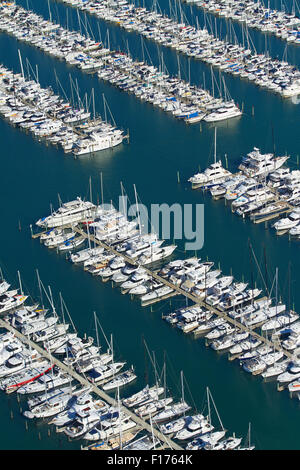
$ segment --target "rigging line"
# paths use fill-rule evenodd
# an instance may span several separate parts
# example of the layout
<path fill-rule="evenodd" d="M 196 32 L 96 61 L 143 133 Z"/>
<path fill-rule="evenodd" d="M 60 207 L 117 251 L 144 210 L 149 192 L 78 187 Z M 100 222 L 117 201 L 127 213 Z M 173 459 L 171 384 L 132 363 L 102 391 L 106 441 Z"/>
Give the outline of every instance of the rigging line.
<path fill-rule="evenodd" d="M 62 85 L 61 84 L 56 72 L 56 70 L 54 67 L 54 73 L 57 84 L 58 85 L 61 87 L 63 94 L 66 100 L 69 101 L 69 99 Z M 58 87 L 58 91 L 59 93 L 59 89 Z"/>
<path fill-rule="evenodd" d="M 103 93 L 103 99 L 105 103 L 105 106 L 107 106 L 108 110 L 112 120 L 114 126 L 116 127 L 116 123 L 113 115 L 106 99 Z"/>
<path fill-rule="evenodd" d="M 69 318 L 73 328 L 76 333 L 77 333 L 77 330 L 75 326 L 71 316 L 67 307 L 63 298 L 61 294 L 61 293 L 60 291 L 59 296 L 60 294 L 61 304 L 65 309 Z"/>
<path fill-rule="evenodd" d="M 172 363 L 169 357 L 167 352 L 165 352 L 165 355 L 168 362 L 169 367 L 168 368 L 169 376 L 171 375 L 172 382 L 175 387 L 179 393 L 181 392 L 180 387 L 179 385 L 178 387 L 178 382 L 176 376 L 177 378 L 177 373 L 176 373 Z M 171 372 L 170 374 L 170 370 L 171 368 Z"/>
<path fill-rule="evenodd" d="M 209 388 L 207 387 L 208 392 L 211 399 L 216 413 L 220 424 L 222 429 L 223 431 L 224 429 L 224 427 L 219 414 L 213 398 Z"/>
<path fill-rule="evenodd" d="M 149 59 L 151 65 L 153 68 L 153 63 L 151 57 L 151 56 L 146 45 L 146 42 L 143 37 L 143 46 L 145 49 Z"/>
<path fill-rule="evenodd" d="M 94 33 L 90 24 L 87 18 L 87 17 L 85 18 L 87 27 L 90 31 L 90 34 L 93 40 L 94 42 L 95 40 L 95 38 Z"/>
<path fill-rule="evenodd" d="M 193 396 L 187 380 L 184 374 L 183 375 L 184 382 L 186 385 L 186 387 L 189 394 L 190 395 L 193 406 L 197 413 L 198 409 L 197 411 L 197 406 Z"/>
<path fill-rule="evenodd" d="M 47 291 L 44 286 L 44 285 L 39 276 L 39 273 L 37 269 L 36 271 L 37 275 L 42 289 L 44 292 L 49 303 L 53 310 L 53 312 L 57 313 L 56 312 L 55 307 L 53 302 L 52 302 L 50 297 L 49 296 Z"/>
<path fill-rule="evenodd" d="M 268 295 L 269 297 L 270 295 L 270 294 L 267 287 L 266 283 L 264 279 L 264 277 L 262 273 L 255 254 L 251 243 L 249 238 L 249 245 L 251 249 L 253 257 L 255 261 L 260 274 L 265 288 Z"/>
<path fill-rule="evenodd" d="M 156 364 L 154 362 L 145 339 L 144 338 L 144 342 L 145 348 L 148 354 L 151 364 L 152 364 L 155 376 L 155 380 L 160 384 L 162 380 L 163 374 L 163 367 L 159 376 L 157 369 L 159 369 L 158 368 Z"/>
<path fill-rule="evenodd" d="M 206 391 L 205 389 L 203 396 L 200 411 L 201 409 L 201 414 L 205 415 L 207 407 L 207 396 Z"/>
<path fill-rule="evenodd" d="M 36 82 L 38 82 L 37 79 L 36 73 L 34 71 L 29 60 L 28 59 L 27 57 L 26 59 L 26 63 L 28 68 L 30 67 L 31 70 L 34 78 Z M 31 78 L 30 75 L 29 69 L 28 71 L 29 79 Z"/>
<path fill-rule="evenodd" d="M 275 273 L 271 287 L 270 293 L 269 297 L 271 298 L 271 296 L 276 280 L 276 275 Z"/>
<path fill-rule="evenodd" d="M 108 340 L 103 329 L 99 319 L 97 315 L 98 314 L 95 314 L 96 318 L 96 321 L 101 330 L 102 333 L 109 348 L 110 350 L 111 348 L 111 344 Z"/>

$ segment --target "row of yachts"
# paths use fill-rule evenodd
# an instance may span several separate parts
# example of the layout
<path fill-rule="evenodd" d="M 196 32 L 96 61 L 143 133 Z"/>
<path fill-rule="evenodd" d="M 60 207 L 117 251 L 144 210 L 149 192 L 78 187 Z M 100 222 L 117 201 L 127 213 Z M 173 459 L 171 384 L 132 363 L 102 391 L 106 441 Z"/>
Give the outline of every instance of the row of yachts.
<path fill-rule="evenodd" d="M 183 54 L 203 61 L 221 70 L 251 81 L 257 85 L 277 93 L 286 98 L 298 95 L 300 91 L 300 72 L 293 66 L 284 61 L 272 58 L 264 54 L 258 54 L 251 50 L 248 30 L 246 36 L 247 46 L 236 44 L 221 40 L 209 33 L 207 29 L 193 26 L 183 23 L 181 15 L 180 23 L 156 11 L 150 11 L 143 7 L 137 7 L 132 3 L 122 0 L 111 1 L 105 0 L 98 1 L 92 0 L 63 0 L 63 2 L 94 15 L 103 20 L 112 22 L 129 31 L 134 31 L 151 40 L 166 47 L 170 47 Z"/>
<path fill-rule="evenodd" d="M 100 43 L 96 43 L 79 33 L 71 32 L 48 21 L 32 12 L 27 11 L 19 7 L 10 8 L 10 16 L 6 15 L 0 19 L 0 28 L 4 31 L 12 34 L 20 40 L 27 42 L 52 55 L 64 60 L 70 65 L 76 66 L 85 72 L 97 72 L 99 79 L 107 81 L 122 90 L 133 94 L 142 100 L 152 104 L 180 119 L 184 119 L 187 123 L 195 123 L 203 119 L 207 122 L 215 122 L 240 116 L 242 113 L 238 107 L 233 101 L 211 96 L 206 90 L 193 86 L 177 77 L 172 77 L 166 72 L 144 62 L 135 61 L 128 55 L 107 49 Z"/>
<path fill-rule="evenodd" d="M 273 225 L 278 235 L 286 233 L 296 239 L 300 239 L 300 170 L 291 170 L 284 166 L 289 156 L 276 156 L 272 153 L 262 154 L 258 148 L 255 148 L 243 158 L 238 168 L 240 172 L 233 174 L 224 168 L 220 160 L 212 164 L 205 170 L 196 174 L 189 179 L 193 189 L 200 188 L 208 190 L 214 199 L 224 198 L 226 202 L 230 203 L 233 212 L 243 217 L 248 216 L 255 224 L 268 220 L 279 218 Z"/>
<path fill-rule="evenodd" d="M 276 295 L 260 298 L 261 290 L 244 282 L 236 282 L 232 275 L 223 276 L 220 269 L 214 269 L 214 262 L 204 261 L 196 257 L 172 260 L 155 269 L 154 262 L 165 260 L 162 256 L 151 258 L 144 253 L 161 253 L 162 245 L 154 234 L 129 236 L 127 231 L 127 238 L 122 234 L 122 242 L 117 243 L 117 237 L 107 234 L 107 215 L 113 213 L 117 216 L 117 212 L 112 208 L 101 216 L 98 208 L 98 217 L 84 224 L 87 229 L 86 238 L 90 246 L 69 255 L 73 263 L 83 265 L 84 269 L 104 280 L 110 279 L 112 283 L 120 287 L 122 293 L 130 293 L 132 297 L 140 298 L 143 306 L 178 294 L 191 296 L 196 304 L 178 309 L 173 313 L 162 315 L 164 319 L 185 333 L 192 333 L 196 337 L 204 335 L 206 340 L 215 351 L 229 351 L 230 357 L 238 359 L 244 370 L 255 375 L 260 374 L 267 379 L 280 374 L 290 370 L 291 364 L 288 358 L 290 353 L 296 355 L 300 340 L 299 315 L 278 300 L 276 280 Z M 49 246 L 45 241 L 57 230 L 64 231 L 63 227 L 45 230 L 41 236 L 45 244 Z M 44 219 L 44 228 L 54 223 L 58 216 L 55 213 Z M 112 223 L 110 216 L 109 226 L 112 231 L 116 229 Z M 153 265 L 151 270 L 147 268 L 147 264 Z M 106 247 L 100 245 L 105 241 Z M 118 214 L 122 220 L 124 215 Z"/>
<path fill-rule="evenodd" d="M 181 401 L 175 402 L 166 387 L 157 382 L 154 386 L 147 386 L 132 395 L 120 399 L 120 389 L 135 380 L 136 376 L 132 368 L 120 374 L 125 362 L 114 362 L 112 343 L 106 352 L 101 352 L 99 344 L 95 347 L 93 337 L 80 338 L 75 330 L 71 334 L 68 323 L 59 323 L 59 318 L 52 303 L 51 312 L 36 304 L 10 310 L 4 317 L 4 322 L 14 328 L 0 335 L 0 389 L 8 393 L 15 392 L 27 402 L 27 409 L 22 413 L 29 420 L 42 419 L 55 426 L 58 432 L 63 432 L 67 437 L 93 442 L 85 448 L 101 450 L 121 449 L 126 450 L 149 450 L 170 444 L 169 438 L 174 438 L 190 450 L 217 450 L 240 449 L 242 440 L 234 435 L 226 438 L 222 422 L 220 431 L 212 424 L 210 412 L 187 415 L 191 408 L 184 399 L 183 384 Z M 117 398 L 112 404 L 94 395 L 89 382 L 102 388 L 104 392 L 117 390 Z M 150 421 L 152 433 L 143 432 L 134 419 L 134 415 L 145 421 Z M 68 372 L 70 368 L 86 378 L 86 383 L 79 385 Z M 11 286 L 3 279 L 0 284 L 0 289 L 4 295 Z M 52 355 L 47 360 L 35 347 L 36 344 Z M 55 363 L 53 358 L 58 358 L 67 368 L 66 370 Z M 163 440 L 159 439 L 153 430 L 155 428 L 160 431 Z M 253 449 L 250 443 L 245 449 Z M 24 343 L 26 337 L 29 347 Z M 22 333 L 21 340 L 17 332 Z"/>
<path fill-rule="evenodd" d="M 100 118 L 91 119 L 91 113 L 85 109 L 82 105 L 77 108 L 73 107 L 59 96 L 54 94 L 51 88 L 42 88 L 37 81 L 25 79 L 22 74 L 15 74 L 3 66 L 0 66 L 0 114 L 13 125 L 30 132 L 39 139 L 44 139 L 51 144 L 58 145 L 66 152 L 76 155 L 84 155 L 114 147 L 122 143 L 124 138 L 123 132 Z"/>
<path fill-rule="evenodd" d="M 254 28 L 264 32 L 270 33 L 290 43 L 300 44 L 300 19 L 292 12 L 290 13 L 283 10 L 279 10 L 268 8 L 261 1 L 247 0 L 237 2 L 233 0 L 184 0 L 188 3 L 194 4 L 208 12 L 224 18 L 231 19 L 245 24 L 250 28 Z"/>
<path fill-rule="evenodd" d="M 201 300 L 205 298 L 208 288 L 217 283 L 220 287 L 219 296 L 213 295 L 205 300 L 213 305 L 217 304 L 225 311 L 254 299 L 262 292 L 258 289 L 247 289 L 247 284 L 241 283 L 235 283 L 230 286 L 234 278 L 226 276 L 218 279 L 221 273 L 220 269 L 209 272 L 215 263 L 208 261 L 204 262 L 195 257 L 184 260 L 178 260 L 165 271 L 164 267 L 154 272 L 153 264 L 155 267 L 174 253 L 176 245 L 164 245 L 164 240 L 160 240 L 155 233 L 144 234 L 139 231 L 139 218 L 129 221 L 125 215 L 111 206 L 107 207 L 99 206 L 95 209 L 90 207 L 89 214 L 85 213 L 83 208 L 92 204 L 88 201 L 76 200 L 64 205 L 51 215 L 37 221 L 37 225 L 46 229 L 40 236 L 40 241 L 50 248 L 55 248 L 59 251 L 64 250 L 70 251 L 70 260 L 74 263 L 82 266 L 88 272 L 104 281 L 110 280 L 119 286 L 122 293 L 127 293 L 140 299 L 142 305 L 145 306 L 178 294 L 177 288 L 181 288 L 183 293 L 191 292 Z M 77 241 L 83 244 L 86 239 L 88 246 L 75 253 L 71 253 L 78 246 Z M 59 220 L 72 225 L 66 228 L 57 226 Z M 82 228 L 77 229 L 74 225 L 80 222 L 80 216 L 84 218 Z M 72 204 L 81 207 L 81 213 L 72 209 Z"/>
<path fill-rule="evenodd" d="M 281 387 L 285 387 L 300 400 L 300 369 L 298 356 L 300 340 L 300 326 L 299 315 L 293 311 L 287 309 L 285 305 L 277 303 L 272 307 L 272 300 L 267 297 L 228 312 L 229 317 L 236 320 L 242 325 L 248 327 L 244 329 L 239 328 L 222 317 L 218 316 L 198 305 L 194 305 L 180 308 L 167 314 L 163 314 L 163 319 L 183 332 L 187 334 L 192 332 L 196 338 L 204 337 L 207 346 L 220 353 L 228 353 L 228 359 L 239 363 L 243 370 L 254 375 L 260 375 L 265 380 L 276 380 Z M 269 338 L 270 342 L 265 342 L 261 336 L 256 334 L 259 327 L 264 338 Z M 292 354 L 291 358 L 286 355 L 285 350 Z M 210 289 L 211 293 L 215 289 Z"/>

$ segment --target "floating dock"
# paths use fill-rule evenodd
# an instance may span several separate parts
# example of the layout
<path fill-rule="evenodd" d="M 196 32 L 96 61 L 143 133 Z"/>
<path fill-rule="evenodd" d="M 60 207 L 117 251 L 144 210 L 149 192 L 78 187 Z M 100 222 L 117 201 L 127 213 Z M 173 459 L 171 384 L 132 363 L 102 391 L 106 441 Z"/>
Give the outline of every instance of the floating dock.
<path fill-rule="evenodd" d="M 44 357 L 56 365 L 61 369 L 66 372 L 85 387 L 89 387 L 90 390 L 106 402 L 115 407 L 119 406 L 116 400 L 108 395 L 96 385 L 87 380 L 84 376 L 80 375 L 76 371 L 59 360 L 54 356 L 32 341 L 13 327 L 7 322 L 1 319 L 0 320 L 0 327 L 5 329 L 15 334 L 21 341 L 37 351 Z M 163 434 L 148 423 L 139 417 L 127 408 L 121 405 L 120 410 L 127 414 L 136 424 L 141 430 L 144 430 L 154 434 L 159 440 L 173 450 L 182 450 L 182 447 L 169 439 Z"/>
<path fill-rule="evenodd" d="M 249 332 L 251 336 L 257 338 L 265 344 L 272 347 L 278 351 L 282 351 L 287 358 L 291 359 L 293 358 L 293 354 L 286 350 L 276 343 L 255 331 L 258 327 L 256 324 L 254 328 L 249 327 L 230 317 L 227 312 L 210 305 L 193 294 L 184 290 L 180 287 L 173 284 L 163 277 L 159 275 L 157 271 L 154 271 L 148 268 L 144 265 L 143 267 L 150 276 L 158 281 L 171 288 L 176 292 L 176 295 L 181 295 L 186 298 L 190 299 L 193 303 L 201 306 L 207 310 L 224 319 L 235 327 L 243 331 Z M 94 235 L 90 235 L 89 237 L 92 242 L 96 245 L 104 247 L 107 250 L 113 253 L 117 256 L 122 256 L 125 261 L 129 264 L 138 267 L 138 264 L 133 260 L 124 254 L 119 252 L 109 245 L 97 239 Z M 73 229 L 79 234 L 87 239 L 88 237 L 87 233 L 78 226 Z M 162 300 L 162 298 L 154 300 Z"/>

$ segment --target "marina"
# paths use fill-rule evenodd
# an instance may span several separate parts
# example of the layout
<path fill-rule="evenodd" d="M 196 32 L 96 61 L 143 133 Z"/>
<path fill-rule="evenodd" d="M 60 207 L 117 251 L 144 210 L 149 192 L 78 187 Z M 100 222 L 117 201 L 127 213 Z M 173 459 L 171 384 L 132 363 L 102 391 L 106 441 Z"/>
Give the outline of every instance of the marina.
<path fill-rule="evenodd" d="M 100 118 L 91 119 L 91 114 L 86 108 L 74 109 L 49 89 L 42 90 L 37 82 L 25 80 L 24 75 L 16 74 L 0 66 L 1 83 L 0 88 L 0 97 L 1 101 L 0 114 L 12 124 L 32 133 L 36 137 L 61 146 L 65 152 L 70 152 L 76 155 L 85 155 L 117 146 L 127 137 L 122 132 Z"/>
<path fill-rule="evenodd" d="M 117 368 L 110 367 L 110 350 L 101 350 L 101 360 L 106 363 L 100 371 L 97 357 L 82 358 L 74 370 L 77 374 L 96 379 L 95 386 L 118 403 L 117 390 L 131 402 L 146 394 L 145 385 L 153 383 L 145 366 L 144 336 L 153 354 L 148 357 L 162 372 L 161 357 L 167 360 L 167 382 L 171 388 L 166 400 L 141 409 L 141 417 L 150 427 L 146 433 L 133 426 L 131 415 L 119 415 L 117 409 L 104 414 L 101 424 L 93 426 L 82 439 L 78 425 L 57 433 L 66 418 L 64 407 L 69 397 L 78 393 L 68 386 L 68 371 L 55 368 L 39 377 L 39 366 L 48 359 L 29 358 L 17 341 L 2 351 L 5 362 L 12 351 L 12 363 L 17 378 L 26 361 L 34 360 L 34 370 L 19 381 L 37 379 L 22 386 L 19 393 L 0 393 L 0 414 L 4 430 L 2 448 L 114 450 L 120 446 L 120 431 L 124 450 L 157 448 L 170 449 L 173 443 L 188 452 L 212 445 L 214 449 L 289 449 L 298 447 L 295 429 L 299 403 L 298 385 L 299 307 L 298 281 L 297 186 L 298 154 L 294 131 L 299 115 L 295 100 L 289 101 L 228 75 L 225 83 L 235 103 L 242 103 L 240 119 L 220 121 L 215 128 L 201 124 L 202 116 L 194 116 L 196 125 L 185 126 L 186 118 L 170 119 L 160 106 L 150 106 L 94 73 L 83 74 L 79 67 L 68 67 L 64 62 L 4 32 L 1 36 L 1 63 L 6 70 L 21 71 L 18 49 L 22 55 L 24 71 L 28 81 L 37 76 L 42 90 L 52 89 L 60 96 L 56 76 L 65 88 L 64 100 L 74 104 L 72 93 L 81 97 L 85 108 L 91 111 L 91 100 L 95 92 L 95 109 L 98 116 L 103 116 L 103 94 L 123 128 L 130 130 L 130 145 L 118 145 L 113 153 L 105 149 L 83 159 L 69 159 L 61 147 L 53 148 L 0 119 L 3 148 L 2 190 L 4 198 L 1 267 L 9 286 L 3 281 L 1 303 L 3 316 L 10 307 L 21 312 L 26 305 L 35 306 L 40 302 L 39 283 L 32 282 L 32 272 L 38 268 L 46 285 L 52 284 L 55 298 L 62 287 L 81 336 L 95 336 L 93 316 L 86 312 L 97 310 L 108 339 L 112 333 Z M 144 239 L 134 218 L 126 220 L 119 215 L 117 224 L 113 223 L 120 178 L 128 189 L 134 180 L 146 206 L 157 203 L 203 204 L 205 217 L 205 245 L 196 252 L 185 250 L 184 239 L 151 232 Z M 189 61 L 162 46 L 155 57 L 154 48 L 146 38 L 135 47 L 132 38 L 138 36 L 112 24 L 105 34 L 104 20 L 93 19 L 83 12 L 80 17 L 82 31 L 96 31 L 99 22 L 104 49 L 110 41 L 110 51 L 127 50 L 126 56 L 141 62 L 143 45 L 148 48 L 157 70 L 166 70 L 169 77 L 177 75 L 215 96 L 210 78 L 215 85 L 223 83 L 222 76 L 210 72 L 203 89 L 202 71 L 206 66 L 197 61 Z M 51 305 L 48 314 L 25 326 L 21 334 L 30 335 L 34 345 L 60 347 L 64 333 L 72 339 L 73 328 L 56 320 Z M 28 1 L 26 6 L 46 17 L 50 14 L 72 30 L 77 13 L 60 3 Z M 257 181 L 246 197 L 258 197 L 239 206 L 226 203 L 235 212 L 224 210 L 224 192 L 242 176 Z M 214 187 L 205 182 L 197 191 L 191 190 L 190 175 L 204 173 L 216 156 L 215 163 L 227 181 L 220 179 Z M 212 391 L 227 431 L 226 436 L 220 422 L 213 420 L 214 430 L 201 418 L 204 389 L 210 402 Z M 254 175 L 238 165 L 248 165 L 257 148 L 264 163 L 285 160 L 277 170 Z M 48 394 L 48 404 L 40 403 L 41 384 L 61 384 Z M 104 219 L 100 200 L 109 202 L 111 220 Z M 152 435 L 151 426 L 168 437 L 169 443 Z M 269 41 L 273 46 L 283 42 L 271 34 L 265 44 L 266 55 Z M 280 198 L 288 186 L 295 197 L 289 201 Z M 184 374 L 186 405 L 182 404 L 181 370 Z M 16 271 L 21 268 L 23 288 L 17 289 Z M 200 429 L 203 434 L 211 433 L 211 442 L 192 434 Z M 7 368 L 4 362 L 0 367 L 0 380 L 5 379 Z M 113 372 L 115 376 L 103 384 L 101 378 Z M 249 440 L 242 442 L 249 420 Z M 28 226 L 40 222 L 32 233 L 31 239 Z M 281 51 L 272 49 L 271 56 L 282 57 Z M 254 41 L 265 36 L 253 30 Z M 157 424 L 146 415 L 155 411 Z M 95 370 L 90 377 L 87 369 L 92 363 Z M 66 368 L 73 370 L 70 359 L 66 358 Z M 299 67 L 296 55 L 291 62 Z"/>
<path fill-rule="evenodd" d="M 19 16 L 12 11 L 8 22 L 4 20 L 0 26 L 3 30 L 15 35 L 19 40 L 28 42 L 33 45 L 54 56 L 65 60 L 68 64 L 79 67 L 83 72 L 96 73 L 99 78 L 110 82 L 122 90 L 134 94 L 143 101 L 149 102 L 172 114 L 179 119 L 183 119 L 188 123 L 195 123 L 200 121 L 213 122 L 221 121 L 241 116 L 241 112 L 238 107 L 230 98 L 224 81 L 220 85 L 219 89 L 224 89 L 225 100 L 220 97 L 216 98 L 204 90 L 191 85 L 176 77 L 170 77 L 166 72 L 163 65 L 160 70 L 144 62 L 133 61 L 131 57 L 123 52 L 111 51 L 98 42 L 93 41 L 89 38 L 61 28 L 57 32 L 59 25 L 47 21 L 47 28 L 50 36 L 45 37 L 45 29 L 41 29 L 39 25 L 43 25 L 45 20 L 31 12 L 30 17 L 32 24 L 32 30 L 28 26 L 28 14 L 25 10 L 21 10 Z M 72 40 L 73 45 L 66 48 L 65 43 L 66 39 Z"/>
<path fill-rule="evenodd" d="M 171 425 L 176 430 L 175 439 L 187 441 L 189 437 L 197 437 L 198 441 L 187 442 L 187 449 L 192 445 L 201 448 L 210 450 L 216 447 L 235 449 L 241 444 L 242 438 L 232 437 L 220 440 L 227 434 L 220 420 L 221 431 L 211 433 L 215 428 L 211 423 L 210 409 L 208 404 L 208 418 L 201 414 L 195 416 L 184 416 L 192 408 L 184 400 L 182 379 L 182 401 L 171 405 L 173 397 L 166 398 L 166 389 L 157 383 L 152 387 L 147 386 L 139 393 L 120 401 L 119 394 L 119 381 L 123 380 L 123 386 L 135 378 L 132 370 L 116 375 L 112 372 L 100 381 L 96 381 L 93 371 L 104 370 L 118 365 L 118 370 L 126 364 L 113 361 L 112 343 L 108 344 L 111 358 L 104 359 L 107 354 L 99 354 L 100 347 L 98 334 L 96 329 L 97 347 L 93 346 L 93 337 L 78 338 L 76 331 L 70 339 L 70 333 L 53 334 L 43 341 L 43 348 L 32 341 L 32 333 L 23 333 L 25 327 L 37 325 L 40 319 L 47 315 L 48 310 L 35 305 L 23 306 L 21 310 L 14 308 L 8 310 L 4 319 L 0 319 L 0 328 L 8 331 L 0 335 L 1 353 L 1 363 L 6 364 L 6 370 L 2 367 L 0 382 L 0 389 L 9 394 L 15 392 L 22 395 L 30 395 L 28 402 L 29 409 L 23 413 L 26 418 L 52 418 L 49 424 L 56 424 L 56 432 L 63 432 L 72 438 L 82 438 L 88 441 L 98 441 L 90 447 L 97 451 L 109 447 L 109 438 L 120 434 L 118 448 L 122 449 L 124 444 L 129 445 L 131 449 L 140 449 L 140 439 L 133 440 L 141 431 L 147 431 L 149 444 L 144 443 L 144 450 L 167 448 L 178 450 L 183 449 L 169 438 L 170 430 L 167 422 L 171 419 L 184 414 L 183 418 L 172 421 Z M 24 365 L 21 372 L 15 372 L 17 362 L 22 354 L 31 354 L 31 361 Z M 48 348 L 51 338 L 57 343 L 60 338 L 64 339 L 63 346 Z M 104 392 L 118 387 L 118 401 Z M 4 279 L 1 283 L 3 293 L 8 291 L 9 285 Z M 51 297 L 49 299 L 52 312 L 58 321 L 56 310 Z M 82 367 L 85 360 L 85 374 L 78 373 L 78 369 Z M 21 352 L 15 353 L 12 347 L 19 344 Z M 130 440 L 127 432 L 123 443 L 123 432 L 131 429 Z M 61 305 L 63 320 L 65 305 L 61 297 Z M 38 276 L 39 283 L 45 294 L 49 297 Z M 61 360 L 55 356 L 63 353 L 66 357 Z M 49 327 L 40 327 L 39 331 L 47 332 Z M 81 388 L 73 384 L 73 380 L 80 384 Z M 101 399 L 96 400 L 92 397 L 92 393 Z M 207 398 L 209 402 L 210 393 L 207 388 Z M 44 391 L 43 395 L 32 395 Z M 95 314 L 95 325 L 97 328 L 97 318 Z M 20 277 L 20 290 L 23 290 Z M 63 321 L 65 329 L 69 326 Z M 164 393 L 165 398 L 158 398 Z M 159 375 L 155 372 L 157 381 Z M 150 424 L 145 421 L 150 418 Z M 181 435 L 184 429 L 186 435 Z"/>
<path fill-rule="evenodd" d="M 282 10 L 277 10 L 274 8 L 270 8 L 270 1 L 266 7 L 263 1 L 258 2 L 254 1 L 241 2 L 237 5 L 233 0 L 184 0 L 189 4 L 194 4 L 208 12 L 222 17 L 243 23 L 249 28 L 255 28 L 262 32 L 276 35 L 277 37 L 290 43 L 300 44 L 299 33 L 299 25 L 300 21 L 298 16 L 296 16 L 296 10 L 299 16 L 299 7 L 297 2 L 293 2 L 292 9 L 287 11 L 285 9 L 291 5 L 284 5 Z"/>
<path fill-rule="evenodd" d="M 249 152 L 242 160 L 239 166 L 240 173 L 233 174 L 224 168 L 221 161 L 216 162 L 216 156 L 213 164 L 201 173 L 197 173 L 188 180 L 194 189 L 198 188 L 209 191 L 212 197 L 217 200 L 224 198 L 226 204 L 231 204 L 231 211 L 243 218 L 248 216 L 253 223 L 260 223 L 279 218 L 273 225 L 277 235 L 287 233 L 294 239 L 299 239 L 299 201 L 298 196 L 299 192 L 299 170 L 292 170 L 283 166 L 288 160 L 288 156 L 276 157 L 272 154 L 261 154 L 259 149 L 255 147 L 253 151 Z"/>
<path fill-rule="evenodd" d="M 258 298 L 262 290 L 254 288 L 246 290 L 248 284 L 234 282 L 232 276 L 219 277 L 221 271 L 209 272 L 214 263 L 206 261 L 201 263 L 196 257 L 185 260 L 173 260 L 156 271 L 143 265 L 147 258 L 143 254 L 135 261 L 132 257 L 132 248 L 126 250 L 126 247 L 138 246 L 136 231 L 131 235 L 127 227 L 132 223 L 110 206 L 107 210 L 99 208 L 97 222 L 89 221 L 87 233 L 79 226 L 73 227 L 82 237 L 86 237 L 89 243 L 89 248 L 83 250 L 84 254 L 90 252 L 90 260 L 86 258 L 82 266 L 92 274 L 103 278 L 107 276 L 119 283 L 120 275 L 122 280 L 121 289 L 132 296 L 139 296 L 143 307 L 179 294 L 194 303 L 191 307 L 183 307 L 163 317 L 168 322 L 178 327 L 185 333 L 193 332 L 195 338 L 205 334 L 209 346 L 218 351 L 230 350 L 230 359 L 238 359 L 244 370 L 255 375 L 265 372 L 267 368 L 284 359 L 286 367 L 290 367 L 288 360 L 295 361 L 294 351 L 300 339 L 300 334 L 293 330 L 293 325 L 300 318 L 296 312 L 286 310 L 286 306 L 278 301 L 278 275 L 276 271 L 275 306 L 271 306 L 273 301 L 272 292 L 268 292 L 268 297 Z M 38 221 L 37 226 L 43 219 L 46 232 L 31 234 L 35 238 L 46 235 L 51 238 L 51 219 L 43 218 Z M 99 236 L 99 227 L 108 223 L 113 227 L 114 238 L 108 232 L 105 237 Z M 152 242 L 150 255 L 152 264 L 159 259 L 155 255 L 155 251 L 162 251 L 159 245 L 156 249 Z M 144 243 L 144 252 L 148 251 L 147 239 L 150 235 L 140 235 L 140 241 Z M 250 370 L 251 361 L 255 361 L 256 367 Z M 293 341 L 287 350 L 285 346 L 289 340 Z M 70 260 L 74 262 L 77 254 L 72 254 Z M 119 220 L 117 225 L 111 223 L 111 219 Z M 285 327 L 291 329 L 284 336 Z M 116 239 L 122 240 L 121 244 L 116 243 Z M 154 235 L 150 239 L 158 240 Z M 267 331 L 272 335 L 268 338 Z M 121 217 L 124 223 L 119 223 Z M 126 270 L 132 273 L 126 275 Z"/>
<path fill-rule="evenodd" d="M 107 21 L 113 22 L 126 30 L 135 31 L 147 38 L 164 46 L 172 48 L 185 55 L 205 62 L 224 72 L 232 74 L 241 78 L 245 78 L 259 86 L 264 87 L 270 91 L 277 93 L 286 98 L 296 96 L 300 93 L 299 71 L 285 61 L 271 58 L 263 54 L 256 54 L 252 49 L 248 30 L 243 39 L 244 46 L 223 41 L 208 33 L 207 29 L 189 25 L 181 21 L 180 23 L 154 10 L 150 11 L 145 8 L 135 8 L 134 4 L 127 2 L 119 5 L 117 1 L 114 5 L 105 1 L 96 3 L 82 0 L 74 2 L 70 0 L 62 0 L 66 3 L 69 3 L 73 6 Z M 179 17 L 184 17 L 180 10 Z"/>

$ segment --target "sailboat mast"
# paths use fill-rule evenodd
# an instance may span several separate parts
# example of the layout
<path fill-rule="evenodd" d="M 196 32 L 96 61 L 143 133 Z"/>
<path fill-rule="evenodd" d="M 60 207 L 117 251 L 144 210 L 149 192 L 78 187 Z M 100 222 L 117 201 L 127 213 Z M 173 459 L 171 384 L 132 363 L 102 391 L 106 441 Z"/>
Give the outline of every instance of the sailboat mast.
<path fill-rule="evenodd" d="M 104 112 L 105 123 L 107 123 L 107 116 L 106 107 L 106 103 L 104 95 L 104 93 L 102 94 L 103 98 Z"/>
<path fill-rule="evenodd" d="M 137 193 L 135 184 L 132 186 L 134 186 L 135 198 L 137 211 L 138 217 L 139 232 L 141 236 L 141 225 L 140 214 L 139 210 L 138 205 Z"/>
<path fill-rule="evenodd" d="M 120 400 L 120 396 L 119 387 L 118 385 L 117 392 L 118 410 L 119 428 L 119 449 L 122 450 L 122 434 L 121 421 L 121 417 Z"/>
<path fill-rule="evenodd" d="M 22 295 L 24 295 L 22 285 L 21 278 L 19 270 L 17 273 L 18 273 L 19 286 L 21 294 Z"/>
<path fill-rule="evenodd" d="M 41 282 L 39 274 L 38 269 L 36 269 L 38 284 L 40 295 L 41 303 L 43 310 L 44 308 L 43 297 L 42 293 Z"/>
<path fill-rule="evenodd" d="M 48 0 L 48 4 L 49 16 L 49 21 L 52 22 L 52 16 L 50 6 L 49 0 Z"/>
<path fill-rule="evenodd" d="M 216 163 L 216 141 L 217 131 L 217 127 L 215 127 L 214 142 L 214 163 Z"/>
<path fill-rule="evenodd" d="M 20 64 L 22 76 L 25 81 L 25 79 L 23 65 L 21 54 L 20 50 L 18 48 L 18 53 Z"/>
<path fill-rule="evenodd" d="M 184 403 L 184 390 L 183 375 L 183 371 L 181 371 L 181 381 L 182 397 L 182 403 Z"/>
<path fill-rule="evenodd" d="M 275 273 L 276 278 L 275 276 L 276 282 L 276 318 L 277 316 L 278 299 L 278 267 L 276 267 L 276 275 Z"/>
<path fill-rule="evenodd" d="M 92 188 L 91 177 L 90 175 L 89 181 L 90 195 L 90 202 L 92 203 L 93 202 L 92 197 Z"/>
<path fill-rule="evenodd" d="M 49 293 L 50 297 L 50 302 L 52 309 L 52 311 L 55 315 L 57 318 L 57 314 L 53 300 L 52 292 L 50 286 L 48 286 Z"/>
<path fill-rule="evenodd" d="M 103 175 L 101 171 L 100 175 L 100 179 L 101 193 L 101 201 L 102 207 L 104 203 L 103 192 Z"/>
<path fill-rule="evenodd" d="M 210 403 L 209 394 L 209 390 L 208 386 L 206 390 L 207 394 L 207 398 L 208 410 L 208 420 L 210 427 L 211 425 L 211 414 Z"/>
<path fill-rule="evenodd" d="M 96 337 L 97 345 L 99 348 L 99 341 L 98 328 L 96 314 L 96 312 L 94 312 L 94 318 L 96 333 Z"/>

